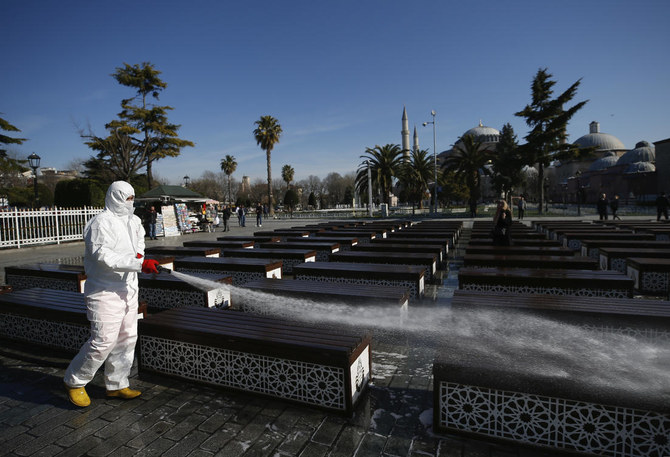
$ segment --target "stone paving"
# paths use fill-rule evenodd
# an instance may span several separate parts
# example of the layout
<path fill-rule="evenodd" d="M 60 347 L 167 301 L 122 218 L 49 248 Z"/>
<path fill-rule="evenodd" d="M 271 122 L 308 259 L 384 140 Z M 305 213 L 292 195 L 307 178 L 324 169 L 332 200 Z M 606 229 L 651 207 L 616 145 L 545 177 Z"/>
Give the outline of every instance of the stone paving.
<path fill-rule="evenodd" d="M 2 340 L 0 352 L 0 455 L 19 456 L 154 456 L 261 456 L 340 457 L 349 456 L 522 457 L 560 455 L 502 443 L 480 441 L 452 435 L 434 434 L 432 430 L 432 362 L 436 349 L 411 335 L 393 334 L 372 338 L 373 381 L 351 418 L 267 398 L 228 391 L 155 375 L 132 376 L 131 386 L 142 391 L 142 396 L 132 401 L 105 398 L 101 374 L 88 386 L 93 405 L 84 409 L 75 408 L 66 399 L 62 384 L 62 377 L 72 355 Z M 83 254 L 83 242 L 62 245 L 35 247 L 1 251 L 0 267 L 35 262 L 75 261 Z M 449 270 L 444 272 L 442 284 L 428 291 L 433 299 L 420 306 L 446 306 L 457 283 L 456 270 L 460 266 L 457 249 L 449 257 Z M 215 232 L 148 241 L 148 245 L 179 245 L 187 239 L 213 239 L 223 234 Z M 300 225 L 314 220 L 265 221 L 263 230 Z M 258 229 L 249 225 L 245 228 L 233 226 L 231 235 L 248 234 Z"/>

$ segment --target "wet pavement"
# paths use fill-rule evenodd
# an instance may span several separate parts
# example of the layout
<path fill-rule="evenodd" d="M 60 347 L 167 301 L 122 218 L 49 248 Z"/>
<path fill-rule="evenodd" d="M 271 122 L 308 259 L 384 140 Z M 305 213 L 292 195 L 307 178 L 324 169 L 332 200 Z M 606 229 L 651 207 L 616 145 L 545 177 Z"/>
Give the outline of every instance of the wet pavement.
<path fill-rule="evenodd" d="M 16 456 L 154 456 L 298 456 L 303 457 L 376 456 L 523 457 L 560 455 L 514 445 L 476 440 L 453 435 L 435 434 L 432 429 L 432 365 L 437 349 L 410 335 L 374 335 L 372 346 L 372 382 L 352 416 L 348 417 L 263 397 L 229 391 L 156 375 L 133 376 L 130 386 L 143 392 L 139 398 L 129 401 L 105 398 L 101 373 L 87 387 L 93 404 L 85 409 L 76 408 L 67 401 L 62 382 L 63 375 L 72 355 L 25 344 L 3 341 L 0 350 L 0 455 Z M 4 283 L 4 266 L 41 262 L 81 263 L 83 242 L 0 251 L 0 282 Z M 428 288 L 429 299 L 419 306 L 434 307 L 447 306 L 457 282 L 460 252 L 456 249 L 449 254 L 449 269 L 442 272 L 442 284 Z M 213 239 L 224 234 L 218 231 L 147 241 L 147 245 L 179 245 L 186 240 Z M 262 231 L 319 222 L 314 219 L 264 221 Z M 244 228 L 233 225 L 229 235 L 251 234 L 259 229 L 248 223 Z"/>

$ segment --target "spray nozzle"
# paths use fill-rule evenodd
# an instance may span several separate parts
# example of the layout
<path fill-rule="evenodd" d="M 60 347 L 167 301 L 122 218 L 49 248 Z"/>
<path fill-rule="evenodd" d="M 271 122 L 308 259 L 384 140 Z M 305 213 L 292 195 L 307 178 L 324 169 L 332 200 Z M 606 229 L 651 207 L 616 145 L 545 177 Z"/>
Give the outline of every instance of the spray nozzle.
<path fill-rule="evenodd" d="M 160 265 L 156 265 L 156 268 L 159 273 L 166 272 L 164 273 L 171 274 L 172 272 L 173 271 Z"/>

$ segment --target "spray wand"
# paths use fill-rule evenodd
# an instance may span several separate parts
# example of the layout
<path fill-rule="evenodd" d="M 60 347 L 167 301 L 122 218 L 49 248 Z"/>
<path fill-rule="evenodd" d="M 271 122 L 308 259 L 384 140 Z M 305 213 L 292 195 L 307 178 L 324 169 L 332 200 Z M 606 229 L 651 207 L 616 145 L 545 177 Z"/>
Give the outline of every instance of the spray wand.
<path fill-rule="evenodd" d="M 168 274 L 171 274 L 172 272 L 172 270 L 164 267 L 160 265 L 156 265 L 156 268 L 159 273 L 163 273 L 164 272 Z"/>

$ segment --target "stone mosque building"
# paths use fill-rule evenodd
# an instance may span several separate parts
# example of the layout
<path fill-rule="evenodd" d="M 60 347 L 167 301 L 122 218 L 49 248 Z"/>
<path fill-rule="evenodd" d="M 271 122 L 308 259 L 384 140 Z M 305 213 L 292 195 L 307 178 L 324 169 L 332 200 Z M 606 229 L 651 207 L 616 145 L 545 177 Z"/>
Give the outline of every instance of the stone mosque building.
<path fill-rule="evenodd" d="M 589 158 L 562 163 L 556 160 L 544 170 L 545 180 L 544 186 L 545 195 L 549 202 L 560 203 L 577 203 L 578 196 L 582 194 L 582 203 L 594 204 L 603 192 L 610 198 L 618 194 L 623 203 L 653 202 L 660 192 L 670 193 L 670 138 L 654 142 L 640 141 L 632 149 L 628 149 L 616 136 L 601 132 L 599 123 L 594 121 L 589 124 L 589 133 L 572 142 L 582 147 L 596 148 Z M 467 130 L 456 140 L 455 145 L 466 135 L 472 135 L 488 150 L 494 151 L 501 135 L 497 129 L 483 125 L 480 120 L 479 125 Z M 409 155 L 409 133 L 407 113 L 403 108 L 402 125 L 402 149 Z M 537 169 L 527 166 L 526 173 L 529 184 L 527 191 L 532 195 L 536 187 Z M 486 179 L 481 193 L 485 200 L 497 198 L 490 186 Z M 438 154 L 438 167 L 454 149 L 449 149 Z M 415 126 L 413 149 L 419 149 L 417 133 Z"/>

